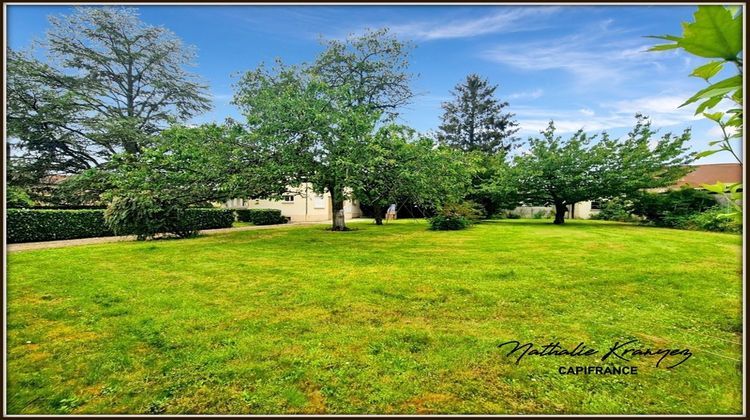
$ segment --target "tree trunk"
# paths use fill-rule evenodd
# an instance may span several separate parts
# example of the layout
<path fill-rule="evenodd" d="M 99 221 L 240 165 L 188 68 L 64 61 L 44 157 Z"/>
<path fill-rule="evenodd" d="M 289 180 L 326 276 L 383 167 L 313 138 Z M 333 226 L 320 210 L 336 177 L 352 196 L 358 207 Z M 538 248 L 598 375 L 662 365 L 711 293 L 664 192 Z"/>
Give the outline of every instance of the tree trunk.
<path fill-rule="evenodd" d="M 555 215 L 554 224 L 564 224 L 565 212 L 567 211 L 567 207 L 564 202 L 555 202 Z"/>
<path fill-rule="evenodd" d="M 344 212 L 344 208 L 343 191 L 339 191 L 335 188 L 328 190 L 331 192 L 332 206 L 332 231 L 342 231 L 346 230 Z"/>
<path fill-rule="evenodd" d="M 377 205 L 373 205 L 373 216 L 375 220 L 375 224 L 378 225 L 382 225 L 383 223 L 383 210 L 382 206 Z"/>

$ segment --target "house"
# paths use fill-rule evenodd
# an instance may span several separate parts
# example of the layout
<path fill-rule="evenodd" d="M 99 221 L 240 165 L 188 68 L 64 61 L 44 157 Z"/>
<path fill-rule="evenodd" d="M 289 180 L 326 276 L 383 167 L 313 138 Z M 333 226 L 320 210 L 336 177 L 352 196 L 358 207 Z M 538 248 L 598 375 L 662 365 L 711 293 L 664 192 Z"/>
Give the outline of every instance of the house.
<path fill-rule="evenodd" d="M 693 170 L 691 171 L 673 185 L 668 187 L 653 189 L 649 191 L 656 192 L 663 192 L 672 189 L 677 189 L 683 186 L 688 186 L 694 188 L 701 188 L 701 184 L 713 184 L 720 182 L 727 184 L 743 183 L 742 170 L 742 166 L 738 163 L 719 163 L 717 164 L 711 164 L 695 165 Z M 599 212 L 600 202 L 596 201 L 577 202 L 574 206 L 568 206 L 568 211 L 565 218 L 586 219 Z M 513 211 L 523 217 L 531 217 L 536 213 L 541 211 L 550 214 L 554 207 L 538 206 L 519 206 Z"/>
<path fill-rule="evenodd" d="M 692 171 L 679 180 L 674 186 L 667 188 L 670 189 L 678 188 L 686 185 L 695 188 L 701 188 L 701 184 L 713 184 L 721 182 L 726 184 L 743 183 L 742 166 L 738 163 L 719 163 L 717 164 L 707 164 L 694 166 L 696 169 Z"/>
<path fill-rule="evenodd" d="M 292 222 L 319 221 L 332 220 L 332 206 L 330 193 L 318 194 L 313 192 L 311 184 L 305 183 L 297 187 L 290 187 L 280 200 L 260 199 L 230 199 L 224 203 L 223 207 L 235 209 L 276 209 L 281 210 L 283 216 L 288 217 Z M 359 218 L 362 214 L 358 202 L 354 200 L 346 200 L 344 204 L 345 219 Z"/>

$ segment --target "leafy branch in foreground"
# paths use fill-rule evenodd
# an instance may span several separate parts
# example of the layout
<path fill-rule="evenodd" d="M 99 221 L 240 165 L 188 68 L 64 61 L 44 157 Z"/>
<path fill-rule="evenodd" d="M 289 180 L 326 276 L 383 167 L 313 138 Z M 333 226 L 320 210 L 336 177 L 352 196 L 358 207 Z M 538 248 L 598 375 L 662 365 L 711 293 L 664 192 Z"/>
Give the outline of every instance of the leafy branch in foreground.
<path fill-rule="evenodd" d="M 698 102 L 695 112 L 715 122 L 720 128 L 722 134 L 720 139 L 709 142 L 712 149 L 700 152 L 695 158 L 706 157 L 722 151 L 729 152 L 742 165 L 742 161 L 731 142 L 743 139 L 743 91 L 742 54 L 742 11 L 740 7 L 700 6 L 694 15 L 694 22 L 683 22 L 683 33 L 681 37 L 670 35 L 650 37 L 670 41 L 671 43 L 653 46 L 649 51 L 662 51 L 680 48 L 693 55 L 713 60 L 694 69 L 690 76 L 701 78 L 708 83 L 707 87 L 697 92 L 680 106 L 681 107 Z M 740 216 L 742 211 L 741 202 L 742 197 L 741 184 L 728 185 L 720 182 L 713 185 L 701 185 L 705 189 L 726 195 L 735 210 L 734 216 Z M 738 73 L 716 82 L 711 81 L 725 69 L 733 69 Z M 731 104 L 728 111 L 706 112 L 716 107 L 722 102 Z"/>

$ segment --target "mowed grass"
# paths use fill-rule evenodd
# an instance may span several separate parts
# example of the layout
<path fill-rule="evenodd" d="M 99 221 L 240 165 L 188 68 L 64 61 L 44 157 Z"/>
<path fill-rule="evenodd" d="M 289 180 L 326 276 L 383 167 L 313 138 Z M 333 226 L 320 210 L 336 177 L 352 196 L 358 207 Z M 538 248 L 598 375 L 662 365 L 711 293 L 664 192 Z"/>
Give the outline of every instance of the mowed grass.
<path fill-rule="evenodd" d="M 360 223 L 350 232 L 330 232 L 322 225 L 239 232 L 193 239 L 109 244 L 9 253 L 7 279 L 8 413 L 740 413 L 742 396 L 741 236 L 735 235 L 650 228 L 615 223 L 575 221 L 556 227 L 547 220 L 511 220 L 488 222 L 458 232 L 432 232 L 424 222 L 403 220 L 383 226 Z M 570 349 L 580 341 L 601 350 L 624 339 L 638 339 L 642 345 L 657 348 L 689 348 L 695 355 L 675 369 L 656 368 L 653 357 L 615 364 L 638 366 L 637 376 L 559 375 L 558 366 L 596 365 L 595 358 L 527 357 L 517 364 L 496 346 L 511 339 L 543 345 L 557 340 Z"/>

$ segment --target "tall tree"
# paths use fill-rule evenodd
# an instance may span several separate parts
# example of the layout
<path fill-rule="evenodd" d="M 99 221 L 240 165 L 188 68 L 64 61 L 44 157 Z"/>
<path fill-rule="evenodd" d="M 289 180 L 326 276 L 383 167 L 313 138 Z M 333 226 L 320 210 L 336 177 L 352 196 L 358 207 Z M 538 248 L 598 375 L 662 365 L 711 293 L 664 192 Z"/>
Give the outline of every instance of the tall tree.
<path fill-rule="evenodd" d="M 655 132 L 650 129 L 650 123 L 645 117 L 639 116 L 636 125 L 624 141 L 611 140 L 605 133 L 603 140 L 591 145 L 596 136 L 589 136 L 580 130 L 567 139 L 555 135 L 555 128 L 553 122 L 541 133 L 543 137 L 529 139 L 529 152 L 514 159 L 514 178 L 522 200 L 529 204 L 552 204 L 555 208 L 555 224 L 562 224 L 569 205 L 579 202 L 604 198 L 611 198 L 635 193 L 641 189 L 661 187 L 671 184 L 687 172 L 686 164 L 693 160 L 693 155 L 687 153 L 686 145 L 690 138 L 690 131 L 686 129 L 681 136 L 673 136 L 669 133 L 657 140 L 651 138 Z"/>
<path fill-rule="evenodd" d="M 409 103 L 414 96 L 410 84 L 414 74 L 408 73 L 409 57 L 414 46 L 410 43 L 405 42 L 390 34 L 387 28 L 369 30 L 360 35 L 351 35 L 345 40 L 330 40 L 325 42 L 326 49 L 317 58 L 311 69 L 324 83 L 333 88 L 346 88 L 352 106 L 365 106 L 376 111 L 381 111 L 384 117 L 391 118 L 396 117 L 398 108 Z"/>
<path fill-rule="evenodd" d="M 220 202 L 239 196 L 251 198 L 282 193 L 286 188 L 285 184 L 278 181 L 273 172 L 266 172 L 270 167 L 257 142 L 238 125 L 220 125 L 211 124 L 194 127 L 173 126 L 157 135 L 152 145 L 145 147 L 139 155 L 127 153 L 115 155 L 112 160 L 99 169 L 89 171 L 84 174 L 104 177 L 108 187 L 104 195 L 108 205 L 107 218 L 114 227 L 136 227 L 143 237 L 158 232 L 167 224 L 178 221 L 188 207 L 205 205 L 212 202 Z"/>
<path fill-rule="evenodd" d="M 252 131 L 276 156 L 280 173 L 284 173 L 291 185 L 310 181 L 317 193 L 330 192 L 332 201 L 333 230 L 345 230 L 344 213 L 344 201 L 351 196 L 350 182 L 353 151 L 388 115 L 395 115 L 398 108 L 412 97 L 407 70 L 409 50 L 405 44 L 381 30 L 350 38 L 345 41 L 331 41 L 312 65 L 286 66 L 280 63 L 270 71 L 263 67 L 247 72 L 238 83 L 234 101 L 242 110 Z"/>
<path fill-rule="evenodd" d="M 517 139 L 512 136 L 519 130 L 513 114 L 503 113 L 503 109 L 508 106 L 508 102 L 502 102 L 494 96 L 498 86 L 489 85 L 487 80 L 475 74 L 467 75 L 466 80 L 455 87 L 452 93 L 453 100 L 442 104 L 444 111 L 438 135 L 440 142 L 465 151 L 480 151 L 492 153 L 500 151 L 509 151 Z"/>
<path fill-rule="evenodd" d="M 432 140 L 418 135 L 411 128 L 395 125 L 387 125 L 380 128 L 372 135 L 365 136 L 362 142 L 352 149 L 350 176 L 347 178 L 353 195 L 359 202 L 372 208 L 376 224 L 381 225 L 385 208 L 391 204 L 402 204 L 406 201 L 421 208 L 435 209 L 450 201 L 458 201 L 462 199 L 470 180 L 473 167 L 463 154 L 451 149 L 436 147 Z"/>
<path fill-rule="evenodd" d="M 107 161 L 114 153 L 123 152 L 137 154 L 150 142 L 150 138 L 170 122 L 183 120 L 210 109 L 207 87 L 184 68 L 192 64 L 194 56 L 192 48 L 185 46 L 175 34 L 165 28 L 147 25 L 139 19 L 136 8 L 78 7 L 72 15 L 49 17 L 51 27 L 41 45 L 48 53 L 48 64 L 43 63 L 29 55 L 14 51 L 8 52 L 8 97 L 7 108 L 9 136 L 16 139 L 14 155 L 49 163 L 47 172 L 76 173 Z"/>

